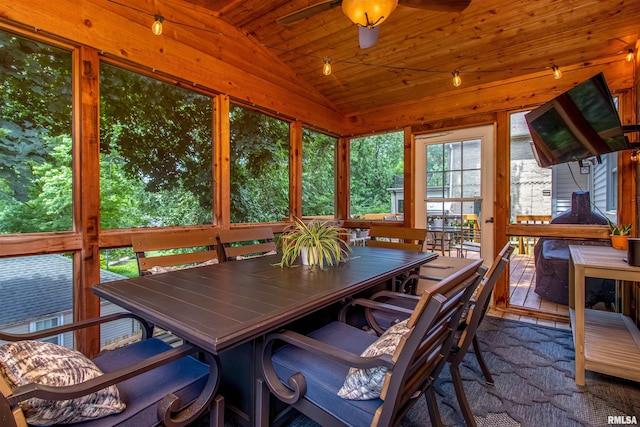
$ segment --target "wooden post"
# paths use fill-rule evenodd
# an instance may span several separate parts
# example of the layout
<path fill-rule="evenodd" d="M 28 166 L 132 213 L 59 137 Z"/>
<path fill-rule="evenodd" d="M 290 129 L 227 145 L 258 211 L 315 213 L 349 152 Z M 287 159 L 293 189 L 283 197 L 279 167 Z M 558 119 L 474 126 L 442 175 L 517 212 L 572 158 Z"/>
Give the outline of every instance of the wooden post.
<path fill-rule="evenodd" d="M 74 120 L 74 171 L 79 172 L 74 174 L 74 187 L 73 198 L 75 229 L 82 235 L 82 249 L 74 255 L 74 285 L 73 314 L 74 320 L 81 320 L 100 316 L 100 299 L 91 292 L 91 286 L 100 282 L 100 249 L 99 244 L 100 222 L 100 189 L 99 185 L 100 167 L 99 104 L 100 100 L 99 87 L 99 59 L 97 50 L 81 47 L 74 65 L 80 77 L 75 84 L 74 109 L 80 111 L 79 120 Z M 98 326 L 76 332 L 76 348 L 91 358 L 100 351 L 100 330 Z"/>

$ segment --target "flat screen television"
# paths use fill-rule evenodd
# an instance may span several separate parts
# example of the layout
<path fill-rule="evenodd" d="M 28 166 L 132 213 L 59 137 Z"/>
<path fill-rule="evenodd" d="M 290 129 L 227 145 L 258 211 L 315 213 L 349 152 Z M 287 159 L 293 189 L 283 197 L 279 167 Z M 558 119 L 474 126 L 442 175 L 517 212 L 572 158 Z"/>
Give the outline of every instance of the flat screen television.
<path fill-rule="evenodd" d="M 631 148 L 626 138 L 612 97 L 602 72 L 585 81 L 525 115 L 526 121 L 532 137 L 535 157 L 540 167 L 547 167 L 557 164 L 582 160 L 612 152 Z"/>

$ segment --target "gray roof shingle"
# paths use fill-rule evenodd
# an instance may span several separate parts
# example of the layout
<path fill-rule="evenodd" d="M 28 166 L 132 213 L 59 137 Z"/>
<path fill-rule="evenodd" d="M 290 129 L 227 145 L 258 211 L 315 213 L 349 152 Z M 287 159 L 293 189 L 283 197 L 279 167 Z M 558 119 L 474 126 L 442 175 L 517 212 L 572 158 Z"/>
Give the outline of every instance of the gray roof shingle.
<path fill-rule="evenodd" d="M 2 301 L 0 312 L 0 325 L 7 325 L 63 311 L 72 310 L 72 289 L 73 263 L 71 258 L 62 255 L 52 254 L 23 257 L 5 258 L 0 258 L 0 297 Z M 101 282 L 123 279 L 125 277 L 102 269 L 101 274 Z"/>

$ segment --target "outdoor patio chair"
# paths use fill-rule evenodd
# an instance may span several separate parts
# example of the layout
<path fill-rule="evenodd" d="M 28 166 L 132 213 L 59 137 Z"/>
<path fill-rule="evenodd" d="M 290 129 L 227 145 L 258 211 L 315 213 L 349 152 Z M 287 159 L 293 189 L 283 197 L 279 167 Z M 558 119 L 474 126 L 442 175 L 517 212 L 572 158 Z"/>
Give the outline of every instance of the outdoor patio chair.
<path fill-rule="evenodd" d="M 320 424 L 336 426 L 396 426 L 421 395 L 425 395 L 432 425 L 442 426 L 433 386 L 445 363 L 453 341 L 455 328 L 465 305 L 479 282 L 478 268 L 482 265 L 480 260 L 440 282 L 431 291 L 424 292 L 416 308 L 405 322 L 396 325 L 380 338 L 340 321 L 332 322 L 306 335 L 288 330 L 266 336 L 261 360 L 264 382 L 258 390 L 262 426 L 269 423 L 270 393 Z M 362 302 L 371 302 L 367 300 L 355 299 L 343 311 Z"/>
<path fill-rule="evenodd" d="M 201 229 L 197 230 L 191 230 L 148 232 L 133 235 L 131 239 L 133 249 L 136 254 L 140 275 L 165 272 L 184 267 L 218 263 L 217 242 L 217 232 L 212 229 Z M 175 253 L 175 249 L 182 249 L 181 253 Z"/>
<path fill-rule="evenodd" d="M 467 426 L 471 427 L 476 425 L 470 407 L 466 398 L 459 367 L 470 346 L 473 345 L 474 353 L 487 384 L 493 385 L 494 381 L 482 354 L 477 337 L 476 332 L 488 309 L 495 284 L 508 264 L 515 247 L 507 242 L 495 259 L 479 286 L 471 300 L 467 310 L 463 315 L 462 319 L 452 350 L 448 356 L 452 378 L 458 402 L 461 408 Z"/>
<path fill-rule="evenodd" d="M 149 338 L 152 327 L 139 317 L 129 313 L 119 313 L 33 333 L 17 335 L 0 332 L 0 340 L 10 342 L 0 346 L 0 424 L 4 427 L 24 427 L 28 425 L 58 425 L 72 423 L 76 427 L 150 426 L 159 424 L 167 426 L 184 426 L 210 410 L 210 426 L 223 426 L 224 398 L 216 394 L 219 383 L 220 365 L 217 357 L 192 344 L 184 344 L 173 348 L 157 338 Z M 39 340 L 47 337 L 90 327 L 98 327 L 105 323 L 126 318 L 139 321 L 143 332 L 141 340 L 113 350 L 100 352 L 92 361 L 77 351 Z"/>
<path fill-rule="evenodd" d="M 427 235 L 427 230 L 418 228 L 401 227 L 373 224 L 370 229 L 369 233 L 370 239 L 367 246 L 417 251 L 423 251 Z"/>
<path fill-rule="evenodd" d="M 367 244 L 369 247 L 375 247 L 404 250 L 417 251 L 421 251 L 425 250 L 425 243 L 427 239 L 427 229 L 403 227 L 396 227 L 385 225 L 372 224 L 369 233 L 370 239 Z M 407 276 L 405 273 L 392 279 L 391 285 L 394 290 L 398 285 L 404 281 Z"/>
<path fill-rule="evenodd" d="M 485 315 L 489 305 L 492 292 L 498 279 L 506 267 L 515 248 L 508 242 L 500 251 L 489 270 L 485 274 L 468 307 L 462 316 L 455 342 L 449 355 L 450 369 L 458 401 L 466 422 L 468 426 L 475 426 L 475 422 L 465 394 L 459 370 L 459 365 L 462 361 L 470 346 L 473 345 L 475 355 L 487 384 L 493 385 L 494 381 L 482 354 L 476 335 L 476 331 Z M 395 323 L 407 318 L 418 302 L 418 297 L 397 292 L 382 291 L 375 294 L 370 298 L 375 302 L 364 309 L 368 323 L 377 333 L 382 333 Z M 389 305 L 401 307 L 409 311 L 403 314 L 392 311 L 386 311 L 382 308 Z M 429 276 L 419 276 L 419 277 L 432 280 L 445 280 Z M 383 307 L 375 305 L 383 303 Z"/>
<path fill-rule="evenodd" d="M 219 233 L 219 239 L 221 243 L 226 261 L 240 260 L 252 257 L 276 253 L 275 237 L 271 228 L 266 227 L 260 228 L 250 228 L 244 229 L 222 230 Z"/>

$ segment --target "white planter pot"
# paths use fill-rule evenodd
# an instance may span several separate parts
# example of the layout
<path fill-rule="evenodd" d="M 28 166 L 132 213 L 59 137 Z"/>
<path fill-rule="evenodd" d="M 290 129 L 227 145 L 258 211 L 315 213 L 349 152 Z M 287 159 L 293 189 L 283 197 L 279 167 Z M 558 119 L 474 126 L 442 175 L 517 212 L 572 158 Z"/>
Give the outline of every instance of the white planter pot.
<path fill-rule="evenodd" d="M 313 248 L 308 249 L 302 246 L 300 255 L 301 259 L 303 265 L 308 265 L 313 266 L 317 265 L 319 260 L 317 248 L 313 247 Z"/>

